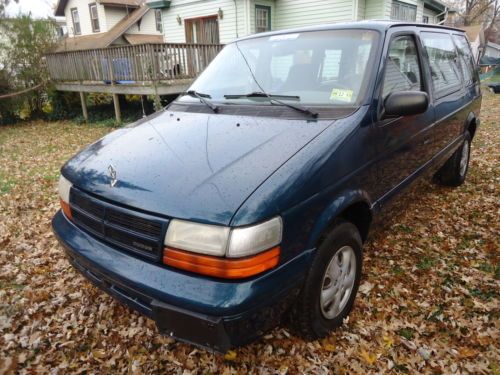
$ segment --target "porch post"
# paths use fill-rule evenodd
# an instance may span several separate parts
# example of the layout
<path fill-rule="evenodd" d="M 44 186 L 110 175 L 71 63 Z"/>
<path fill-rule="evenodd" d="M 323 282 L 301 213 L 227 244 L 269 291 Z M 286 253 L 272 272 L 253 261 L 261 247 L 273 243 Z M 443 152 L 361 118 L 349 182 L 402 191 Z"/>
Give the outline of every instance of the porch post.
<path fill-rule="evenodd" d="M 85 93 L 81 91 L 79 92 L 80 96 L 82 109 L 83 116 L 86 123 L 89 120 L 88 113 L 86 99 L 86 93 Z"/>
<path fill-rule="evenodd" d="M 115 113 L 116 121 L 119 125 L 121 122 L 121 114 L 119 100 L 118 94 L 114 93 L 113 94 L 113 101 Z"/>

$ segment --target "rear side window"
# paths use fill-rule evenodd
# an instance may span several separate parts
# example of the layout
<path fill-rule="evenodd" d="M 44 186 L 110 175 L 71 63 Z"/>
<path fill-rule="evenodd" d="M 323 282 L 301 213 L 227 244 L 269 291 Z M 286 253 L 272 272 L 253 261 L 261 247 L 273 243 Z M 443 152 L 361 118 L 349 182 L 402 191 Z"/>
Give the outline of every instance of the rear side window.
<path fill-rule="evenodd" d="M 460 72 L 458 64 L 458 58 L 454 44 L 449 34 L 429 32 L 422 32 L 421 35 L 424 47 L 428 55 L 432 79 L 432 83 L 437 97 L 441 97 L 460 89 L 461 82 L 460 77 Z"/>
<path fill-rule="evenodd" d="M 453 38 L 456 44 L 460 62 L 464 78 L 464 82 L 466 85 L 470 84 L 476 80 L 476 75 L 474 65 L 474 59 L 469 45 L 465 36 L 461 35 L 453 35 Z"/>
<path fill-rule="evenodd" d="M 422 87 L 421 80 L 420 67 L 418 58 L 418 54 L 415 42 L 412 36 L 400 36 L 392 40 L 389 47 L 385 70 L 383 90 L 383 99 L 392 92 L 405 91 L 421 91 Z"/>

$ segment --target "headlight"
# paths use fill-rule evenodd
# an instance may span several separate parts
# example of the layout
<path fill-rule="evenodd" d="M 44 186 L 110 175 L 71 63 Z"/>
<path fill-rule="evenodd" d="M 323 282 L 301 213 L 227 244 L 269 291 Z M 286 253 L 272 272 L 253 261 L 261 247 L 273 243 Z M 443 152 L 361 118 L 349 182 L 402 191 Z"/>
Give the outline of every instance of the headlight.
<path fill-rule="evenodd" d="M 243 278 L 258 274 L 274 267 L 279 263 L 280 249 L 279 245 L 282 239 L 282 219 L 278 217 L 256 225 L 232 229 L 228 227 L 193 223 L 180 220 L 172 220 L 167 230 L 163 260 L 165 264 L 178 268 L 206 275 L 225 278 Z"/>
<path fill-rule="evenodd" d="M 68 181 L 65 177 L 61 175 L 59 181 L 59 194 L 61 207 L 64 213 L 68 219 L 72 219 L 72 215 L 70 206 L 69 204 L 70 190 L 72 186 L 72 183 Z"/>
<path fill-rule="evenodd" d="M 165 241 L 165 245 L 175 248 L 209 255 L 220 256 L 224 256 L 226 251 L 228 239 L 230 231 L 229 227 L 201 224 L 178 220 L 172 220 L 169 225 Z"/>
<path fill-rule="evenodd" d="M 62 175 L 61 174 L 59 181 L 59 193 L 60 199 L 66 203 L 69 203 L 69 200 L 70 190 L 72 186 L 71 182 L 70 182 Z"/>
<path fill-rule="evenodd" d="M 282 235 L 282 222 L 280 217 L 277 217 L 260 224 L 243 228 L 236 228 L 231 231 L 230 241 L 227 254 L 228 257 L 240 257 L 252 255 L 271 248 L 281 243 Z"/>

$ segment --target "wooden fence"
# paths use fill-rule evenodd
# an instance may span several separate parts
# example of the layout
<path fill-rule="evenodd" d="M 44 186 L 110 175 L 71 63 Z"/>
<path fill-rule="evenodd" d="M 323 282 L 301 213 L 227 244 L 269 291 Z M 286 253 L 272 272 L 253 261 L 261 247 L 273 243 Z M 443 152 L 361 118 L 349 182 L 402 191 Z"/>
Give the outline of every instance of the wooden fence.
<path fill-rule="evenodd" d="M 224 46 L 219 44 L 200 44 L 166 43 L 164 44 L 145 44 L 141 45 L 112 47 L 101 49 L 54 53 L 46 55 L 46 61 L 51 79 L 57 82 L 83 82 L 87 81 L 108 83 L 113 82 L 132 83 L 155 82 L 194 78 L 213 60 Z"/>

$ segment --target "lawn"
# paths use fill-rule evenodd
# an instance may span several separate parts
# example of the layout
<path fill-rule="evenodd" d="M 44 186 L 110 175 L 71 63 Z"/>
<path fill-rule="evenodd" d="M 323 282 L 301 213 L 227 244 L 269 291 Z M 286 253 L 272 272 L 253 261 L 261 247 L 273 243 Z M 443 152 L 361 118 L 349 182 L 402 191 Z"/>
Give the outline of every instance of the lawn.
<path fill-rule="evenodd" d="M 155 373 L 195 374 L 208 373 L 234 374 L 251 370 L 255 373 L 355 373 L 378 372 L 409 373 L 500 373 L 499 295 L 500 177 L 500 96 L 487 93 L 484 97 L 481 126 L 473 143 L 472 160 L 467 181 L 461 188 L 453 189 L 425 183 L 418 195 L 385 231 L 377 233 L 366 245 L 363 280 L 353 312 L 343 327 L 324 340 L 307 342 L 292 335 L 289 327 L 281 326 L 253 344 L 222 355 L 216 355 L 159 335 L 153 322 L 133 312 L 94 287 L 70 267 L 51 230 L 50 220 L 58 208 L 57 186 L 58 172 L 63 162 L 84 146 L 111 131 L 107 127 L 78 126 L 68 123 L 38 123 L 0 128 L 0 372 L 45 373 Z"/>

